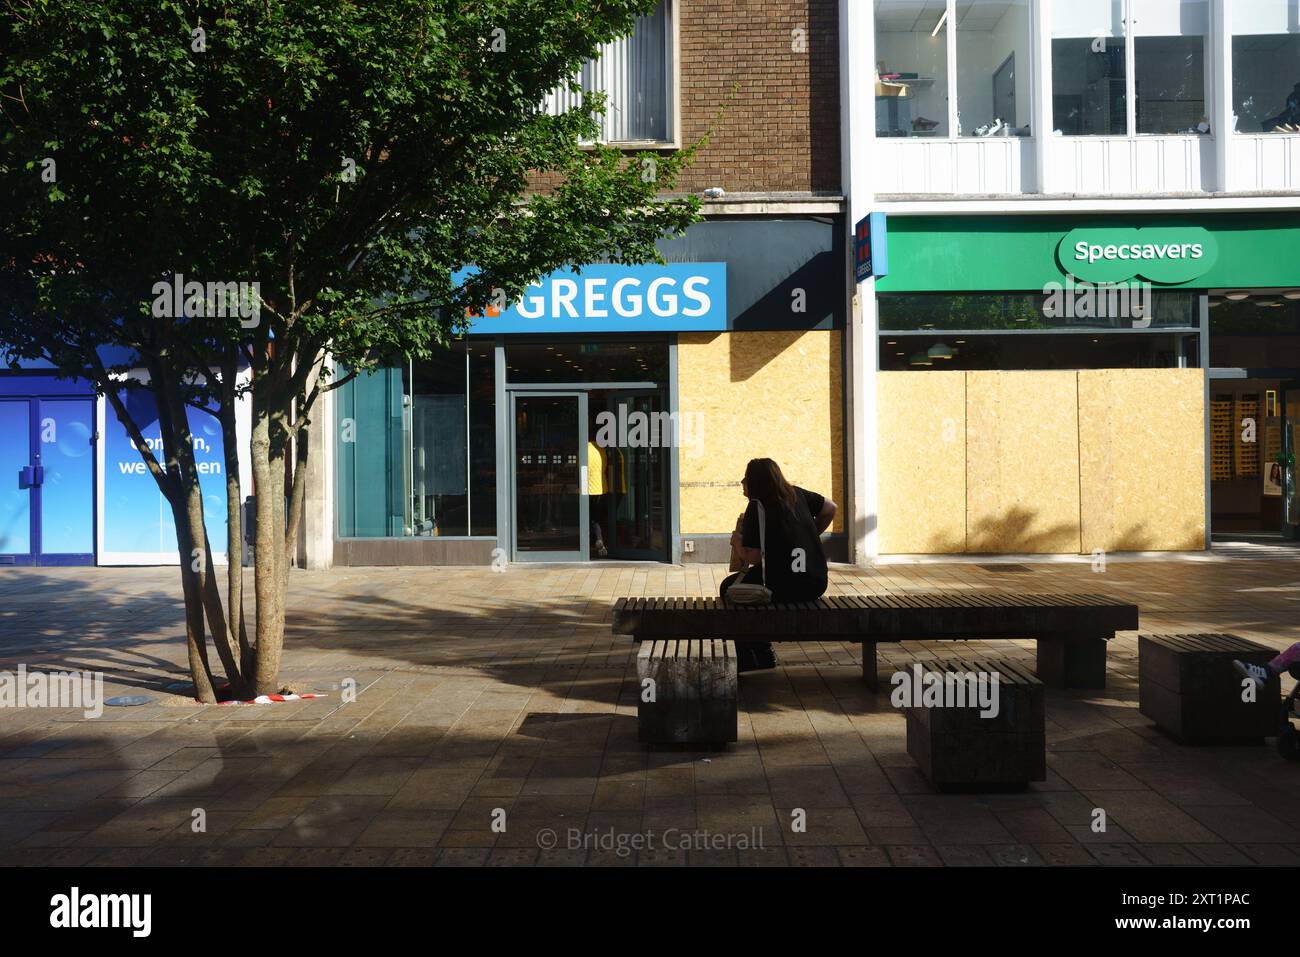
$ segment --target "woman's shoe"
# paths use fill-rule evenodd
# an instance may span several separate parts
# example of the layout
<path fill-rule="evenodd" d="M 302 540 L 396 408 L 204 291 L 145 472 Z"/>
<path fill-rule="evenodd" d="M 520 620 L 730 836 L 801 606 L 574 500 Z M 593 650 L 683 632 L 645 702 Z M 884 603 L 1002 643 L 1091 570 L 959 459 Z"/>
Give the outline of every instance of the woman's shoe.
<path fill-rule="evenodd" d="M 1254 681 L 1260 688 L 1264 687 L 1272 676 L 1271 670 L 1263 666 L 1244 662 L 1234 659 L 1232 663 L 1234 667 L 1241 675 Z"/>
<path fill-rule="evenodd" d="M 778 661 L 771 643 L 755 643 L 748 642 L 737 645 L 737 672 L 745 672 L 761 670 L 768 670 L 776 668 Z"/>

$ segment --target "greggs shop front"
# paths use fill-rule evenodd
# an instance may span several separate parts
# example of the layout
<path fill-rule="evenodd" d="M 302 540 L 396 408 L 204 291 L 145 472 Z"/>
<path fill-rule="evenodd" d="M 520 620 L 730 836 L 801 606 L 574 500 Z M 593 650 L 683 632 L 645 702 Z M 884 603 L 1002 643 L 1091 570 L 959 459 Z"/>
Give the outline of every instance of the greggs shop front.
<path fill-rule="evenodd" d="M 877 283 L 880 553 L 1083 553 L 1205 549 L 1213 532 L 1246 530 L 1291 535 L 1300 524 L 1300 505 L 1295 498 L 1294 456 L 1300 423 L 1300 225 L 1293 214 L 1187 214 L 1154 216 L 890 217 L 890 274 Z"/>
<path fill-rule="evenodd" d="M 710 219 L 659 245 L 667 265 L 595 264 L 546 276 L 509 308 L 474 318 L 469 334 L 432 358 L 358 377 L 333 393 L 327 449 L 334 501 L 319 504 L 333 514 L 332 559 L 335 564 L 478 564 L 538 561 L 726 561 L 730 531 L 745 504 L 738 484 L 748 458 L 767 455 L 783 463 L 792 480 L 836 498 L 844 493 L 841 349 L 846 264 L 841 222 L 829 217 L 728 217 Z M 833 528 L 832 551 L 845 552 L 842 539 Z"/>

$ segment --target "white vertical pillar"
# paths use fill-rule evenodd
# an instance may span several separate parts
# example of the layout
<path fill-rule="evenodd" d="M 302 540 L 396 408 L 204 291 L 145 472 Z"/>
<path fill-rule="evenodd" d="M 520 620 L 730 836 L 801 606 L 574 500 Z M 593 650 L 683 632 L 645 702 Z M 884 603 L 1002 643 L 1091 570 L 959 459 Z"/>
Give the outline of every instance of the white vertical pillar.
<path fill-rule="evenodd" d="M 1126 114 L 1126 134 L 1130 139 L 1138 134 L 1137 125 L 1136 58 L 1135 53 L 1136 30 L 1134 12 L 1135 0 L 1125 0 L 1123 13 L 1125 54 Z"/>
<path fill-rule="evenodd" d="M 850 560 L 859 565 L 868 565 L 877 554 L 877 493 L 876 474 L 877 412 L 876 393 L 877 345 L 874 279 L 858 285 L 854 272 L 854 225 L 871 210 L 874 197 L 870 169 L 875 146 L 875 92 L 876 70 L 873 3 L 868 0 L 839 0 L 842 191 L 846 198 L 846 249 L 849 270 L 844 344 L 846 411 L 845 433 L 848 481 L 845 521 Z"/>
<path fill-rule="evenodd" d="M 1209 113 L 1214 144 L 1215 169 L 1212 176 L 1207 178 L 1211 189 L 1224 192 L 1232 190 L 1234 177 L 1231 161 L 1233 129 L 1232 64 L 1232 0 L 1211 0 L 1208 50 L 1211 84 Z"/>
<path fill-rule="evenodd" d="M 1031 130 L 1034 140 L 1035 192 L 1050 193 L 1056 190 L 1053 168 L 1056 140 L 1053 134 L 1054 122 L 1052 103 L 1052 0 L 1032 0 L 1033 49 L 1032 66 L 1032 88 L 1033 92 Z"/>
<path fill-rule="evenodd" d="M 956 139 L 959 135 L 959 109 L 956 40 L 956 0 L 947 0 L 944 36 L 946 47 L 947 111 L 949 136 Z"/>
<path fill-rule="evenodd" d="M 317 570 L 328 569 L 333 565 L 335 472 L 334 467 L 334 400 L 337 392 L 332 391 L 319 396 L 310 414 L 307 474 L 305 481 L 302 526 L 303 563 L 307 569 Z M 332 358 L 326 358 L 326 367 L 332 374 L 335 367 Z"/>

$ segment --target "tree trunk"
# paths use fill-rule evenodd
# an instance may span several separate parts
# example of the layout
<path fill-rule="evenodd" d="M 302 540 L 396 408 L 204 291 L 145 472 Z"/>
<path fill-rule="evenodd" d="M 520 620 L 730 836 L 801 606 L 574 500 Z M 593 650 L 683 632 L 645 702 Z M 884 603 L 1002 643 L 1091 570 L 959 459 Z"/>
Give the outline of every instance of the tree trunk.
<path fill-rule="evenodd" d="M 207 618 L 212 638 L 233 693 L 237 697 L 244 697 L 246 690 L 245 674 L 241 668 L 236 645 L 230 642 L 227 621 L 216 579 L 215 566 L 206 530 L 202 496 L 192 442 L 184 405 L 178 396 L 168 390 L 159 390 L 154 392 L 159 402 L 169 402 L 169 416 L 159 416 L 169 457 L 175 467 L 183 501 L 182 514 L 177 515 L 178 544 L 181 540 L 180 530 L 183 522 L 186 532 L 187 546 L 181 549 L 180 559 L 197 577 L 198 596 Z"/>
<path fill-rule="evenodd" d="M 253 398 L 253 423 L 250 447 L 255 487 L 256 518 L 254 552 L 256 611 L 256 666 L 252 677 L 254 694 L 276 694 L 284 634 L 284 590 L 281 586 L 285 564 L 284 446 L 273 438 L 271 416 L 264 399 L 255 390 Z"/>
<path fill-rule="evenodd" d="M 192 545 L 182 511 L 173 504 L 173 514 L 177 531 L 177 540 L 182 559 L 180 566 L 184 598 L 188 660 L 197 700 L 209 704 L 217 702 L 214 684 L 207 655 L 203 606 L 199 592 L 199 581 L 189 562 L 184 560 L 184 555 Z"/>
<path fill-rule="evenodd" d="M 248 639 L 242 592 L 243 576 L 242 559 L 243 555 L 242 496 L 236 416 L 236 377 L 238 372 L 236 358 L 232 350 L 222 367 L 222 401 L 219 413 L 222 430 L 225 467 L 228 523 L 227 613 L 228 639 L 232 647 L 238 647 L 242 670 L 247 675 L 255 673 L 255 653 Z"/>

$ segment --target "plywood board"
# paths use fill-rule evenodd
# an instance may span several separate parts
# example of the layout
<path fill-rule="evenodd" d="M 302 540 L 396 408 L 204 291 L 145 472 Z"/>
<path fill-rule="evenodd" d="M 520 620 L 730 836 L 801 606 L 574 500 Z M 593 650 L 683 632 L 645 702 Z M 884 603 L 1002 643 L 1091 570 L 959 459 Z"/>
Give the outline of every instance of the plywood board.
<path fill-rule="evenodd" d="M 771 457 L 779 463 L 789 481 L 833 498 L 842 506 L 831 531 L 843 531 L 843 401 L 841 387 L 841 333 L 837 331 L 781 332 L 685 333 L 678 336 L 678 390 L 680 411 L 701 424 L 699 440 L 679 452 L 682 535 L 732 532 L 736 518 L 746 505 L 739 484 L 750 458 Z"/>
<path fill-rule="evenodd" d="M 967 550 L 972 552 L 1075 553 L 1080 549 L 1077 372 L 1068 371 L 967 371 Z"/>
<path fill-rule="evenodd" d="M 1197 369 L 1117 369 L 1079 371 L 1080 475 L 1083 551 L 1090 552 L 1203 549 L 1205 540 L 1205 456 L 1203 372 Z"/>
<path fill-rule="evenodd" d="M 877 377 L 878 417 L 877 475 L 879 503 L 879 552 L 886 554 L 931 554 L 963 552 L 966 548 L 966 404 L 965 373 L 960 371 L 880 372 Z"/>

